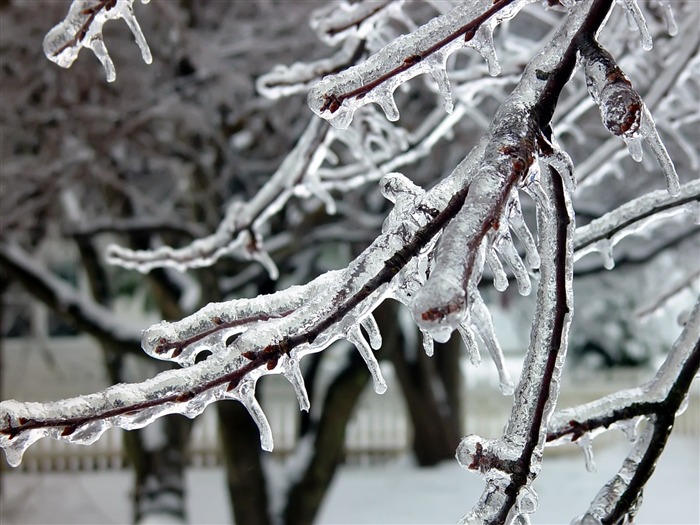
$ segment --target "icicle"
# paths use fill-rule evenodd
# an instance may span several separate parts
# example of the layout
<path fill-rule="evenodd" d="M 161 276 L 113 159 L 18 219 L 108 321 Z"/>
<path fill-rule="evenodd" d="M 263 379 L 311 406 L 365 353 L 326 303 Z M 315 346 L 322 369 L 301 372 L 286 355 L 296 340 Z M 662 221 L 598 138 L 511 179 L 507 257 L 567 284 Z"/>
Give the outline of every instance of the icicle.
<path fill-rule="evenodd" d="M 618 421 L 613 425 L 617 428 L 621 430 L 629 442 L 633 443 L 637 440 L 639 433 L 638 429 L 641 421 L 643 417 L 637 417 L 627 420 L 622 420 Z"/>
<path fill-rule="evenodd" d="M 144 61 L 149 65 L 152 61 L 151 52 L 133 12 L 133 0 L 119 0 L 111 7 L 103 6 L 98 9 L 92 2 L 81 0 L 74 0 L 65 19 L 54 27 L 46 36 L 43 44 L 44 52 L 47 58 L 64 68 L 69 68 L 77 58 L 81 48 L 86 47 L 92 50 L 104 67 L 108 81 L 112 82 L 117 78 L 113 63 L 104 44 L 102 34 L 103 25 L 109 20 L 123 18 L 132 32 L 139 47 Z M 147 0 L 141 2 L 147 4 Z"/>
<path fill-rule="evenodd" d="M 499 259 L 496 255 L 494 249 L 487 249 L 486 254 L 486 262 L 490 269 L 493 277 L 494 286 L 498 291 L 502 292 L 506 290 L 509 284 L 507 276 Z"/>
<path fill-rule="evenodd" d="M 235 396 L 245 407 L 257 425 L 260 433 L 261 448 L 266 451 L 271 452 L 274 447 L 272 431 L 268 421 L 260 405 L 255 397 L 255 380 L 243 380 L 235 390 L 236 394 Z"/>
<path fill-rule="evenodd" d="M 430 74 L 436 81 L 439 91 L 443 98 L 445 111 L 450 115 L 453 111 L 454 107 L 452 97 L 450 82 L 447 74 L 445 60 L 441 58 L 442 64 L 430 70 Z"/>
<path fill-rule="evenodd" d="M 600 253 L 603 260 L 603 265 L 605 269 L 610 270 L 614 269 L 615 263 L 613 253 L 613 245 L 610 239 L 602 239 L 596 243 L 594 249 Z"/>
<path fill-rule="evenodd" d="M 515 190 L 513 196 L 509 202 L 507 214 L 508 223 L 510 227 L 515 233 L 525 249 L 526 255 L 526 261 L 530 269 L 537 269 L 540 265 L 540 259 L 536 244 L 532 234 L 526 223 L 521 209 L 519 197 Z"/>
<path fill-rule="evenodd" d="M 462 324 L 457 327 L 457 329 L 465 345 L 470 362 L 473 366 L 478 366 L 481 362 L 481 358 L 474 334 L 470 327 L 466 324 Z"/>
<path fill-rule="evenodd" d="M 469 41 L 469 45 L 478 51 L 487 63 L 490 76 L 498 76 L 501 70 L 495 49 L 493 37 L 493 31 L 494 27 L 491 22 L 486 22 L 478 29 L 473 38 Z"/>
<path fill-rule="evenodd" d="M 523 263 L 513 243 L 510 233 L 506 231 L 500 234 L 498 240 L 494 243 L 494 247 L 505 261 L 508 263 L 516 278 L 518 286 L 518 290 L 521 295 L 526 296 L 531 293 L 531 284 L 528 272 Z"/>
<path fill-rule="evenodd" d="M 362 328 L 363 327 L 367 333 L 369 337 L 369 341 L 370 345 L 373 350 L 380 350 L 382 343 L 382 336 L 376 321 L 373 315 L 370 314 L 361 321 Z"/>
<path fill-rule="evenodd" d="M 427 331 L 421 330 L 423 348 L 425 352 L 428 357 L 432 357 L 434 354 L 434 340 Z"/>
<path fill-rule="evenodd" d="M 246 253 L 249 258 L 258 262 L 265 268 L 271 280 L 277 280 L 279 277 L 279 271 L 276 265 L 268 253 L 264 249 L 257 247 L 252 247 L 249 243 L 246 247 Z M 261 242 L 260 240 L 255 242 Z"/>
<path fill-rule="evenodd" d="M 560 146 L 553 135 L 550 142 L 551 152 L 547 154 L 540 152 L 538 160 L 541 162 L 550 166 L 560 174 L 567 190 L 570 195 L 574 192 L 577 186 L 577 180 L 575 174 L 573 162 L 571 158 Z"/>
<path fill-rule="evenodd" d="M 678 27 L 674 15 L 673 10 L 670 4 L 669 0 L 658 0 L 659 4 L 663 10 L 663 14 L 667 27 L 668 34 L 671 36 L 676 36 L 678 33 Z"/>
<path fill-rule="evenodd" d="M 113 63 L 105 45 L 101 33 L 91 38 L 85 46 L 91 49 L 102 65 L 106 73 L 106 80 L 113 83 L 116 79 L 116 71 Z"/>
<path fill-rule="evenodd" d="M 374 382 L 374 389 L 377 394 L 382 394 L 386 392 L 387 388 L 386 382 L 382 374 L 378 363 L 372 351 L 358 327 L 354 327 L 347 333 L 347 340 L 355 346 L 364 360 L 369 370 Z"/>
<path fill-rule="evenodd" d="M 140 49 L 143 61 L 147 64 L 152 64 L 152 55 L 144 35 L 134 14 L 133 7 L 133 0 L 131 2 L 125 2 L 121 12 L 122 17 L 127 24 L 133 35 L 137 44 Z M 141 0 L 143 4 L 147 4 L 151 0 Z"/>
<path fill-rule="evenodd" d="M 642 110 L 640 131 L 642 136 L 650 147 L 657 159 L 666 179 L 667 191 L 672 195 L 677 195 L 680 191 L 680 185 L 679 178 L 674 165 L 658 133 L 652 116 L 647 107 L 645 105 Z"/>
<path fill-rule="evenodd" d="M 499 377 L 499 389 L 503 395 L 512 395 L 514 391 L 514 384 L 507 368 L 502 350 L 496 336 L 491 315 L 488 309 L 477 290 L 471 298 L 472 304 L 470 313 L 472 317 L 471 324 L 474 327 L 487 348 L 496 367 Z"/>
<path fill-rule="evenodd" d="M 592 440 L 589 434 L 584 434 L 576 440 L 576 444 L 580 447 L 583 453 L 584 457 L 585 465 L 588 472 L 594 472 L 597 470 L 597 466 L 594 460 L 593 453 L 592 444 Z"/>
<path fill-rule="evenodd" d="M 643 14 L 638 4 L 638 0 L 623 0 L 623 2 L 627 11 L 632 17 L 640 32 L 641 42 L 642 48 L 647 51 L 652 49 L 653 45 L 653 41 Z"/>
<path fill-rule="evenodd" d="M 285 378 L 292 384 L 299 404 L 300 410 L 308 412 L 310 408 L 310 402 L 303 377 L 298 360 L 289 356 L 283 369 Z"/>

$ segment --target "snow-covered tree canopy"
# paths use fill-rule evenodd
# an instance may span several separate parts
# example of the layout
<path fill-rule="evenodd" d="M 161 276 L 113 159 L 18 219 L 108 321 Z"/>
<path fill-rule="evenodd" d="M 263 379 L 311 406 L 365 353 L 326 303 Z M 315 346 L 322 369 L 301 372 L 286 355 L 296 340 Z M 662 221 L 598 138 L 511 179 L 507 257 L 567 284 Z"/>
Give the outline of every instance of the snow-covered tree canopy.
<path fill-rule="evenodd" d="M 337 49 L 329 58 L 278 66 L 257 78 L 257 92 L 273 100 L 307 92 L 308 125 L 282 163 L 251 199 L 232 199 L 214 234 L 200 234 L 186 246 L 163 245 L 141 250 L 114 244 L 105 251 L 109 263 L 145 273 L 157 268 L 194 269 L 232 256 L 259 262 L 274 280 L 280 275 L 265 235 L 271 222 L 295 199 L 318 199 L 330 215 L 342 208 L 343 195 L 359 187 L 375 187 L 393 205 L 374 241 L 347 265 L 276 293 L 210 304 L 179 321 L 154 324 L 143 333 L 142 348 L 151 357 L 180 365 L 139 384 L 118 384 L 98 393 L 50 403 L 30 403 L 13 400 L 0 402 L 0 443 L 11 466 L 19 465 L 25 450 L 43 436 L 88 445 L 110 427 L 137 429 L 173 412 L 193 418 L 215 401 L 231 399 L 241 402 L 259 427 L 262 449 L 273 450 L 273 434 L 254 392 L 263 375 L 280 374 L 290 380 L 302 411 L 310 409 L 300 361 L 343 338 L 354 345 L 366 363 L 378 395 L 388 388 L 373 352 L 383 341 L 373 311 L 388 298 L 405 305 L 422 334 L 426 354 L 458 330 L 473 363 L 479 363 L 479 341 L 487 348 L 499 373 L 501 392 L 514 395 L 512 412 L 499 439 L 465 436 L 456 453 L 461 466 L 484 477 L 485 491 L 463 518 L 464 523 L 526 523 L 538 507 L 532 483 L 540 471 L 543 447 L 576 441 L 584 443 L 609 428 L 641 429 L 621 471 L 601 491 L 579 523 L 624 523 L 633 518 L 637 503 L 700 364 L 700 301 L 691 306 L 679 337 L 653 382 L 579 407 L 555 412 L 574 309 L 574 262 L 591 252 L 600 252 L 607 268 L 614 266 L 613 247 L 623 239 L 672 220 L 689 226 L 697 217 L 700 188 L 697 147 L 683 129 L 698 121 L 698 11 L 692 2 L 640 4 L 635 0 L 554 0 L 536 8 L 557 27 L 537 50 L 523 39 L 506 46 L 509 25 L 533 0 L 424 1 L 433 18 L 417 26 L 411 6 L 401 1 L 330 2 L 316 9 L 310 24 L 320 40 Z M 108 20 L 125 20 L 147 64 L 153 57 L 134 13 L 134 0 L 74 0 L 65 18 L 45 36 L 44 54 L 62 67 L 71 67 L 83 46 L 94 51 L 111 83 L 118 75 L 101 33 Z M 536 306 L 522 374 L 516 382 L 508 374 L 488 306 L 479 288 L 483 276 L 502 292 L 513 278 L 524 296 L 535 286 Z M 600 183 L 608 170 L 622 170 L 621 142 L 638 163 L 645 147 L 655 161 L 657 187 L 614 206 L 584 225 L 577 225 L 575 203 L 579 193 Z M 490 92 L 508 92 L 481 137 L 448 176 L 419 184 L 395 170 L 424 159 L 440 140 L 449 140 L 461 119 L 484 120 L 479 108 Z M 641 95 L 615 55 L 635 36 L 635 67 L 652 47 L 655 35 L 667 42 L 669 71 Z M 579 119 L 592 104 L 598 107 L 603 126 L 613 137 L 577 167 L 562 146 L 564 135 L 580 133 Z M 423 73 L 444 102 L 410 132 L 387 122 L 400 122 L 401 89 L 411 89 Z M 33 268 L 25 251 L 7 235 L 0 245 L 3 264 Z M 562 92 L 578 72 L 586 82 L 561 111 Z M 486 62 L 489 76 L 462 62 L 475 49 Z M 54 287 L 57 302 L 75 299 Z M 524 209 L 535 210 L 536 225 L 529 224 Z M 658 129 L 673 139 L 668 151 Z M 397 37 L 391 29 L 398 24 L 407 32 Z M 110 324 L 97 311 L 94 324 Z M 606 24 L 615 26 L 612 40 L 604 31 Z M 676 164 L 669 150 L 688 159 Z"/>

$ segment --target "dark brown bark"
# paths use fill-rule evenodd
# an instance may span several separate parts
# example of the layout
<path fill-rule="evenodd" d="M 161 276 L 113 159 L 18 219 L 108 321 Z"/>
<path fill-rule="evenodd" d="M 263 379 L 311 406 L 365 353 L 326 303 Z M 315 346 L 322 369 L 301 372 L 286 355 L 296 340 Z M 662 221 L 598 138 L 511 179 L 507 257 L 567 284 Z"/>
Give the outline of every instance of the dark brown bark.
<path fill-rule="evenodd" d="M 315 425 L 313 456 L 301 479 L 289 491 L 284 512 L 284 524 L 289 525 L 308 525 L 312 523 L 342 459 L 346 428 L 361 394 L 365 390 L 370 378 L 369 371 L 357 352 L 352 352 L 344 369 L 340 371 L 329 387 L 321 411 L 320 419 Z"/>
<path fill-rule="evenodd" d="M 435 346 L 435 356 L 430 358 L 423 352 L 421 334 L 417 334 L 416 348 L 408 349 L 407 342 L 396 323 L 397 304 L 386 301 L 375 312 L 376 319 L 383 330 L 383 350 L 392 362 L 402 391 L 413 430 L 412 450 L 419 466 L 432 466 L 444 460 L 453 459 L 461 437 L 460 420 L 460 397 L 461 381 L 459 365 L 459 356 L 461 345 L 459 338 L 454 335 L 447 344 Z"/>
<path fill-rule="evenodd" d="M 271 517 L 269 513 L 269 503 L 265 476 L 261 461 L 263 452 L 260 447 L 259 431 L 246 409 L 239 402 L 220 402 L 216 405 L 219 418 L 219 428 L 224 462 L 227 478 L 227 486 L 235 523 L 257 525 L 266 525 L 271 523 Z"/>

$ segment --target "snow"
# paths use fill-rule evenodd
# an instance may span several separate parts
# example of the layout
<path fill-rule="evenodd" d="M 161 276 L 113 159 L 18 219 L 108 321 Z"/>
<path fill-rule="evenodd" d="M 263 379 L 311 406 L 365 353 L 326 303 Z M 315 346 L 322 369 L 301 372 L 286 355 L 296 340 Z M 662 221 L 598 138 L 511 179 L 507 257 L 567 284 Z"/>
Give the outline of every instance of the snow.
<path fill-rule="evenodd" d="M 434 468 L 418 469 L 406 458 L 386 465 L 364 466 L 342 466 L 316 521 L 320 524 L 421 524 L 455 523 L 481 492 L 483 484 L 479 477 L 468 474 L 454 462 L 446 462 Z M 131 472 L 63 474 L 33 474 L 7 473 L 3 475 L 2 500 L 0 520 L 4 525 L 59 524 L 117 524 L 130 522 L 130 506 Z M 575 516 L 583 513 L 602 485 L 616 472 L 631 446 L 621 433 L 613 433 L 616 441 L 609 445 L 595 445 L 598 471 L 589 474 L 575 446 L 545 452 L 545 467 L 534 484 L 540 499 L 537 512 L 532 517 L 532 523 L 542 525 L 569 523 Z M 675 525 L 700 523 L 700 510 L 698 506 L 700 446 L 696 437 L 672 436 L 645 491 L 644 500 L 635 523 L 639 525 Z M 223 469 L 189 469 L 186 478 L 188 519 L 190 523 L 207 524 L 231 523 Z M 561 455 L 560 450 L 575 452 Z"/>

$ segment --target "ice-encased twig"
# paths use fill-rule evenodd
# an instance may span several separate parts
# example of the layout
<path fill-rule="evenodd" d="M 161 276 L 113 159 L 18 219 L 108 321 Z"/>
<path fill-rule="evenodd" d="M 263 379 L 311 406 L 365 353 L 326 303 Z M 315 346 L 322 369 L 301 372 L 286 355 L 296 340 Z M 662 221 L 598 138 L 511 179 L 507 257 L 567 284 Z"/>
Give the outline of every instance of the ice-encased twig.
<path fill-rule="evenodd" d="M 587 225 L 577 228 L 574 241 L 575 259 L 577 260 L 589 253 L 599 251 L 605 256 L 612 259 L 612 247 L 626 237 L 641 232 L 660 221 L 685 213 L 684 208 L 693 203 L 700 201 L 700 180 L 694 180 L 680 186 L 679 191 L 676 195 L 671 195 L 665 190 L 656 190 L 630 201 L 594 220 Z"/>
<path fill-rule="evenodd" d="M 171 267 L 181 271 L 210 265 L 225 255 L 238 255 L 261 262 L 273 278 L 277 278 L 277 270 L 272 260 L 263 248 L 259 230 L 269 216 L 277 212 L 294 194 L 319 196 L 323 201 L 328 193 L 314 180 L 313 175 L 325 153 L 323 145 L 328 138 L 329 127 L 318 119 L 312 118 L 296 145 L 273 175 L 249 202 L 234 201 L 228 206 L 225 216 L 214 234 L 197 240 L 181 249 L 165 246 L 151 250 L 133 250 L 113 244 L 107 247 L 107 262 L 146 273 L 154 268 Z"/>
<path fill-rule="evenodd" d="M 573 211 L 559 174 L 550 169 L 551 175 L 544 180 L 543 189 L 555 204 L 556 213 L 538 208 L 539 249 L 542 259 L 537 296 L 538 307 L 533 322 L 530 343 L 516 391 L 511 414 L 502 437 L 497 439 L 486 439 L 473 435 L 467 436 L 458 447 L 457 459 L 464 468 L 475 471 L 486 480 L 486 488 L 475 506 L 461 521 L 466 524 L 503 523 L 520 515 L 536 511 L 537 498 L 531 484 L 539 472 L 548 421 L 557 401 L 560 377 L 566 353 L 568 332 L 573 306 L 572 280 L 573 272 L 573 251 L 571 242 L 574 230 Z"/>
<path fill-rule="evenodd" d="M 646 141 L 657 159 L 665 177 L 669 193 L 677 194 L 679 186 L 679 179 L 672 161 L 659 135 L 651 114 L 639 95 L 632 86 L 630 81 L 618 66 L 612 56 L 595 41 L 590 41 L 582 49 L 587 86 L 591 96 L 599 107 L 604 125 L 613 134 L 620 137 L 624 140 L 633 159 L 639 163 L 642 159 L 641 141 Z"/>
<path fill-rule="evenodd" d="M 577 440 L 583 433 L 594 437 L 606 431 L 609 427 L 616 428 L 616 423 L 664 411 L 664 403 L 680 378 L 684 377 L 683 370 L 687 370 L 685 380 L 692 380 L 696 373 L 700 354 L 698 343 L 700 339 L 700 296 L 695 304 L 683 330 L 654 378 L 650 382 L 640 386 L 620 391 L 577 407 L 567 408 L 556 412 L 549 423 L 547 446 L 558 446 Z M 691 357 L 695 359 L 695 364 L 690 362 Z"/>
<path fill-rule="evenodd" d="M 152 58 L 150 50 L 133 11 L 134 0 L 117 0 L 114 4 L 109 0 L 101 0 L 97 2 L 89 0 L 73 0 L 66 18 L 52 29 L 45 37 L 43 46 L 46 57 L 60 66 L 68 69 L 77 58 L 80 51 L 83 47 L 90 48 L 103 65 L 109 82 L 116 80 L 116 71 L 103 40 L 102 29 L 106 21 L 122 18 L 127 24 L 140 48 L 143 60 L 148 64 L 152 63 Z M 140 0 L 145 4 L 151 0 Z"/>
<path fill-rule="evenodd" d="M 532 0 L 500 0 L 494 4 L 489 0 L 480 0 L 456 8 L 444 15 L 435 18 L 411 33 L 399 37 L 361 64 L 325 79 L 312 88 L 308 96 L 308 102 L 311 109 L 336 127 L 347 128 L 352 120 L 355 110 L 371 101 L 380 105 L 390 120 L 398 120 L 398 110 L 393 98 L 393 91 L 401 84 L 420 74 L 434 72 L 440 83 L 440 89 L 447 98 L 450 92 L 443 73 L 448 56 L 462 47 L 473 47 L 484 52 L 494 64 L 495 57 L 489 37 L 493 28 L 500 23 L 511 18 Z M 488 30 L 479 31 L 483 24 L 488 24 Z M 448 102 L 446 106 L 449 113 L 452 104 Z"/>

